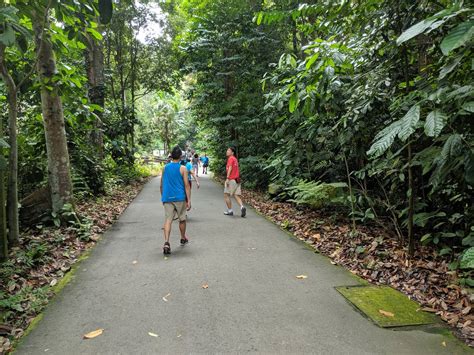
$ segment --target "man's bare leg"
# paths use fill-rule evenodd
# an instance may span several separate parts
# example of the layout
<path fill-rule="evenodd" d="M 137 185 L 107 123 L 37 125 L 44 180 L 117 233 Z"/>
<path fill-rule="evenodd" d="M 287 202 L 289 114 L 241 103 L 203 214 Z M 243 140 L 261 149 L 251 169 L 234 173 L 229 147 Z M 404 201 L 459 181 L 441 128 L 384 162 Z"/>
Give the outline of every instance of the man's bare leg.
<path fill-rule="evenodd" d="M 228 210 L 231 210 L 232 208 L 232 203 L 230 197 L 231 196 L 227 193 L 224 193 L 224 199 L 227 206 Z"/>
<path fill-rule="evenodd" d="M 179 223 L 179 227 L 181 235 L 181 239 L 185 239 L 186 237 L 186 220 L 184 221 L 180 221 Z"/>
<path fill-rule="evenodd" d="M 170 235 L 171 229 L 172 221 L 166 220 L 164 226 L 163 231 L 164 229 L 164 238 L 165 242 L 169 242 Z"/>

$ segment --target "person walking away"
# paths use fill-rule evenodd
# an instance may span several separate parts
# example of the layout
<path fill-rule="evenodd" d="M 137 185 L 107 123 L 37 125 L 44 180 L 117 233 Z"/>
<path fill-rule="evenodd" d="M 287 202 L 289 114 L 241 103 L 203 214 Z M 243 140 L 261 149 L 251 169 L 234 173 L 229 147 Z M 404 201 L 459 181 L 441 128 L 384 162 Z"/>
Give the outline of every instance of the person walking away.
<path fill-rule="evenodd" d="M 188 178 L 190 189 L 190 197 L 191 199 L 192 185 L 192 180 L 194 179 L 196 182 L 197 187 L 199 190 L 200 186 L 199 179 L 195 173 L 194 173 L 192 164 L 190 160 L 188 159 L 184 165 L 185 165 L 188 174 Z"/>
<path fill-rule="evenodd" d="M 207 172 L 209 164 L 209 157 L 208 159 L 207 154 L 205 154 L 203 158 L 202 156 L 202 158 L 203 174 L 207 174 Z"/>
<path fill-rule="evenodd" d="M 238 161 L 236 157 L 236 151 L 235 147 L 229 147 L 226 152 L 227 159 L 226 170 L 226 179 L 224 189 L 224 199 L 227 206 L 227 211 L 223 213 L 229 216 L 233 216 L 231 196 L 233 196 L 236 201 L 239 205 L 241 210 L 241 217 L 246 217 L 246 210 L 241 199 L 241 185 L 239 169 Z"/>
<path fill-rule="evenodd" d="M 179 226 L 181 237 L 180 244 L 185 245 L 189 241 L 186 235 L 186 211 L 191 208 L 190 189 L 186 168 L 180 164 L 180 160 L 182 153 L 180 148 L 176 145 L 171 152 L 172 161 L 164 167 L 160 186 L 161 198 L 165 211 L 164 238 L 163 254 L 167 255 L 171 253 L 170 243 L 169 242 L 172 223 L 175 216 L 179 219 Z"/>
<path fill-rule="evenodd" d="M 199 166 L 200 162 L 198 154 L 197 153 L 193 155 L 192 162 L 192 167 L 194 172 L 198 177 Z"/>

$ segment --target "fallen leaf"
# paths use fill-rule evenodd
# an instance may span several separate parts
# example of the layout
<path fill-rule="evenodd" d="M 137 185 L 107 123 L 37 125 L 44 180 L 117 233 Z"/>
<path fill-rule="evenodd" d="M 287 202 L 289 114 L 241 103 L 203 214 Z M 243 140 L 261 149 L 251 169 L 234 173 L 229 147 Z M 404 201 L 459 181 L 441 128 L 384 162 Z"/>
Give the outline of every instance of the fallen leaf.
<path fill-rule="evenodd" d="M 471 307 L 469 306 L 465 308 L 460 312 L 464 315 L 466 315 L 470 313 L 471 309 Z"/>
<path fill-rule="evenodd" d="M 168 260 L 168 257 L 164 257 L 164 260 Z"/>
<path fill-rule="evenodd" d="M 337 263 L 333 261 L 331 261 L 329 262 L 333 265 L 337 265 Z"/>
<path fill-rule="evenodd" d="M 394 317 L 394 314 L 390 312 L 382 310 L 379 310 L 379 314 L 380 313 L 385 316 L 388 317 Z"/>
<path fill-rule="evenodd" d="M 158 335 L 154 333 L 150 332 L 148 332 L 149 335 L 153 337 L 158 337 Z"/>
<path fill-rule="evenodd" d="M 446 347 L 447 346 L 445 341 L 443 341 L 442 344 L 442 346 Z"/>
<path fill-rule="evenodd" d="M 296 278 L 299 279 L 305 279 L 309 276 L 305 275 L 297 275 Z"/>
<path fill-rule="evenodd" d="M 179 334 L 178 333 L 177 338 L 179 338 L 183 335 Z"/>
<path fill-rule="evenodd" d="M 137 264 L 138 262 L 139 261 L 135 260 L 131 263 L 133 264 Z"/>
<path fill-rule="evenodd" d="M 52 287 L 56 285 L 58 281 L 57 279 L 53 279 L 50 283 L 51 288 Z"/>
<path fill-rule="evenodd" d="M 207 284 L 203 284 L 202 287 L 204 289 L 208 289 L 209 287 L 210 286 L 206 283 Z"/>
<path fill-rule="evenodd" d="M 167 296 L 168 298 L 171 294 L 169 292 L 168 294 L 163 297 L 162 296 L 163 301 L 168 302 Z"/>
<path fill-rule="evenodd" d="M 101 335 L 102 334 L 104 329 L 98 329 L 94 331 L 88 333 L 83 336 L 84 339 L 91 339 Z"/>

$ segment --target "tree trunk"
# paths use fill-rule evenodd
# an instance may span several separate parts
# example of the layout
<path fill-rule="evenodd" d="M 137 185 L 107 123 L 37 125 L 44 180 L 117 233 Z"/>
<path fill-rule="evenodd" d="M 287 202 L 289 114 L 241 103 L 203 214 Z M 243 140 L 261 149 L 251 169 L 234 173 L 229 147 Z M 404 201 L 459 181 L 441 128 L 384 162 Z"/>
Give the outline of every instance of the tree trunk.
<path fill-rule="evenodd" d="M 43 18 L 40 14 L 36 13 L 33 19 L 33 25 L 35 36 L 37 63 L 37 71 L 41 84 L 41 97 L 43 120 L 45 132 L 48 164 L 48 174 L 51 191 L 51 199 L 53 212 L 59 213 L 64 205 L 73 203 L 73 194 L 70 171 L 70 165 L 68 152 L 64 118 L 62 104 L 57 83 L 53 79 L 57 72 L 56 63 L 51 41 L 48 34 L 49 26 L 49 21 L 44 22 L 45 31 L 43 31 Z"/>
<path fill-rule="evenodd" d="M 6 225 L 6 214 L 5 207 L 6 203 L 5 188 L 5 167 L 0 166 L 0 262 L 6 261 L 8 257 L 8 241 Z M 5 46 L 0 43 L 0 63 L 3 77 L 4 68 L 4 60 Z M 0 138 L 3 138 L 3 121 L 0 117 Z M 0 143 L 0 158 L 4 164 L 5 162 L 3 155 L 3 147 Z"/>
<path fill-rule="evenodd" d="M 95 194 L 101 194 L 105 193 L 103 174 L 101 173 L 104 156 L 103 123 L 103 110 L 105 107 L 105 90 L 104 67 L 104 62 L 103 45 L 102 41 L 95 40 L 92 36 L 88 36 L 88 47 L 86 53 L 86 65 L 88 80 L 88 94 L 90 102 L 101 107 L 102 111 L 96 110 L 95 114 L 96 116 L 90 136 L 91 146 L 94 152 L 94 165 L 89 180 L 89 184 Z"/>
<path fill-rule="evenodd" d="M 0 46 L 0 70 L 1 76 L 7 88 L 8 98 L 9 135 L 10 141 L 9 159 L 7 203 L 8 208 L 7 212 L 8 222 L 8 243 L 11 245 L 17 245 L 19 241 L 18 199 L 18 156 L 17 133 L 17 118 L 18 114 L 17 91 L 17 87 L 6 66 L 4 54 L 5 46 Z M 4 182 L 2 179 L 2 186 Z"/>

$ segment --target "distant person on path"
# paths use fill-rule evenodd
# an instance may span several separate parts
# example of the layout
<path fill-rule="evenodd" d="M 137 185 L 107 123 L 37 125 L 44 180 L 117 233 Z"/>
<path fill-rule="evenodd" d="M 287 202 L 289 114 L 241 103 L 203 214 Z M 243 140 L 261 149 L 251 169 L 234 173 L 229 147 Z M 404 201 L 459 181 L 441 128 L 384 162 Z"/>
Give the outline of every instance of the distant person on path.
<path fill-rule="evenodd" d="M 207 174 L 208 170 L 209 162 L 209 157 L 208 159 L 207 154 L 205 154 L 204 157 L 201 157 L 202 164 L 203 168 L 203 172 L 201 173 L 206 174 Z"/>
<path fill-rule="evenodd" d="M 186 210 L 191 209 L 190 188 L 186 168 L 180 164 L 180 159 L 183 152 L 177 145 L 171 152 L 172 161 L 164 167 L 161 181 L 160 190 L 162 197 L 162 201 L 165 211 L 164 240 L 163 253 L 166 255 L 171 253 L 171 250 L 169 241 L 172 222 L 176 215 L 179 220 L 179 226 L 181 237 L 180 242 L 182 246 L 189 242 L 186 233 Z"/>
<path fill-rule="evenodd" d="M 236 151 L 235 147 L 229 147 L 226 153 L 227 157 L 226 172 L 226 179 L 224 189 L 224 199 L 227 206 L 227 211 L 223 213 L 229 216 L 233 216 L 232 204 L 231 200 L 231 196 L 233 196 L 240 207 L 241 211 L 241 217 L 246 217 L 246 210 L 241 199 L 241 183 L 240 178 L 238 161 L 236 157 Z"/>
<path fill-rule="evenodd" d="M 199 165 L 200 162 L 199 157 L 197 153 L 193 155 L 192 162 L 192 167 L 194 172 L 198 177 Z"/>
<path fill-rule="evenodd" d="M 196 174 L 194 173 L 192 164 L 190 160 L 188 159 L 187 159 L 184 164 L 186 168 L 188 174 L 188 178 L 190 189 L 190 197 L 191 199 L 192 183 L 192 182 L 193 177 L 199 190 L 200 186 L 199 180 Z"/>

